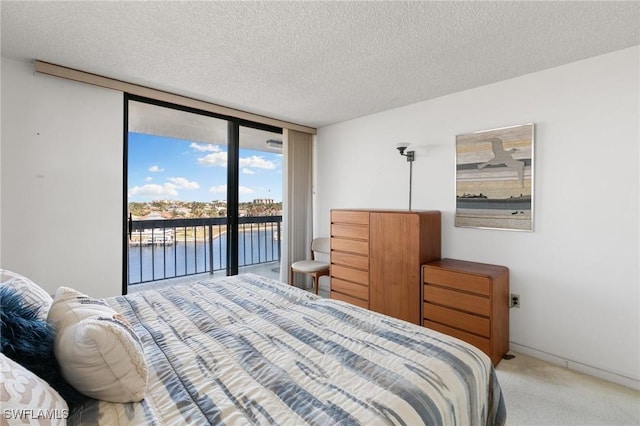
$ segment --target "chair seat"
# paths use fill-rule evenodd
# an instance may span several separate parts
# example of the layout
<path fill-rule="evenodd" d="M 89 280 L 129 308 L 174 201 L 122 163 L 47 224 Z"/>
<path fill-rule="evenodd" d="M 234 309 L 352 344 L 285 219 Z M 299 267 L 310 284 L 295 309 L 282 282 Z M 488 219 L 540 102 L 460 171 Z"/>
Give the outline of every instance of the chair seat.
<path fill-rule="evenodd" d="M 294 274 L 295 272 L 308 274 L 312 276 L 314 289 L 316 296 L 318 293 L 319 285 L 318 281 L 321 276 L 329 275 L 330 267 L 330 263 L 322 261 L 316 260 L 316 253 L 320 253 L 325 254 L 327 258 L 330 254 L 330 239 L 325 237 L 323 238 L 314 238 L 311 244 L 311 258 L 308 260 L 300 260 L 291 264 L 289 276 L 289 284 L 294 286 Z"/>
<path fill-rule="evenodd" d="M 301 261 L 294 262 L 291 266 L 291 268 L 297 271 L 306 273 L 310 273 L 317 272 L 328 269 L 330 265 L 329 263 L 317 261 L 309 260 L 299 260 Z"/>

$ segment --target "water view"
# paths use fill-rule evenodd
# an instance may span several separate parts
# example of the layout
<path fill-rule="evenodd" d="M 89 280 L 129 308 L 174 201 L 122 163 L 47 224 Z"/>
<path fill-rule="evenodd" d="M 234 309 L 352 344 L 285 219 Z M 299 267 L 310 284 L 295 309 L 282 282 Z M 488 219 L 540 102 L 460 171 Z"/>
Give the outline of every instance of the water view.
<path fill-rule="evenodd" d="M 134 284 L 226 269 L 227 240 L 225 232 L 215 237 L 210 242 L 209 238 L 183 241 L 179 239 L 167 238 L 165 233 L 158 231 L 158 236 L 151 241 L 130 245 L 128 255 L 129 277 L 129 284 Z M 239 267 L 275 261 L 280 260 L 280 242 L 277 230 L 266 227 L 239 232 L 239 244 L 238 257 Z"/>

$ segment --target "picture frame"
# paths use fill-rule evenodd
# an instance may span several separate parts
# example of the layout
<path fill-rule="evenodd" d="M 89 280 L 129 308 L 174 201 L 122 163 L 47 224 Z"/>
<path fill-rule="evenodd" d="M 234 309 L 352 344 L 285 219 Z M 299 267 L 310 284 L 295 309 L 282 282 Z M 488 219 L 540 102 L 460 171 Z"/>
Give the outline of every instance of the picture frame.
<path fill-rule="evenodd" d="M 474 132 L 456 136 L 456 204 L 455 227 L 465 227 L 533 232 L 534 218 L 534 139 L 535 127 L 534 123 L 525 124 Z"/>

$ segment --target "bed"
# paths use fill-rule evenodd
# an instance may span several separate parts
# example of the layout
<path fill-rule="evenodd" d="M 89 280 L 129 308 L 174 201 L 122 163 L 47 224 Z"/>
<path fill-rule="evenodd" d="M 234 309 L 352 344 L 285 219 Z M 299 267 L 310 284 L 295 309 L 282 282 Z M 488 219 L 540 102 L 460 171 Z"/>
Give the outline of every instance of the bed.
<path fill-rule="evenodd" d="M 188 424 L 351 425 L 423 424 L 436 425 L 504 425 L 506 414 L 501 391 L 489 358 L 476 348 L 446 335 L 334 300 L 325 299 L 291 286 L 253 274 L 243 275 L 148 291 L 107 299 L 107 303 L 129 321 L 140 339 L 149 371 L 146 395 L 141 402 L 122 404 L 91 399 L 69 419 L 69 424 L 170 425 Z"/>
<path fill-rule="evenodd" d="M 106 299 L 96 299 L 69 287 L 59 287 L 53 298 L 30 279 L 0 268 L 0 402 L 3 408 L 2 424 L 85 425 L 303 425 L 504 425 L 506 417 L 505 406 L 490 358 L 471 345 L 437 332 L 335 300 L 325 299 L 283 283 L 252 274 L 241 275 L 140 292 Z"/>

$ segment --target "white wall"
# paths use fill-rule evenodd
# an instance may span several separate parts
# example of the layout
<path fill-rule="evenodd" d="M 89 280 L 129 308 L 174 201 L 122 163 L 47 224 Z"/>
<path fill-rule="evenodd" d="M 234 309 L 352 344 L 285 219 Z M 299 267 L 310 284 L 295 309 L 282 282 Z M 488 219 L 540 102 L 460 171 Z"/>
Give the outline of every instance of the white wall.
<path fill-rule="evenodd" d="M 34 73 L 31 64 L 2 58 L 1 175 L 1 224 L 0 229 L 1 267 L 24 274 L 52 293 L 61 285 L 70 286 L 96 297 L 121 294 L 122 285 L 123 125 L 123 93 Z"/>
<path fill-rule="evenodd" d="M 447 257 L 509 266 L 511 291 L 521 296 L 521 309 L 510 309 L 510 332 L 511 348 L 637 388 L 640 379 L 639 208 L 639 148 L 640 100 L 639 47 L 635 47 L 549 70 L 322 128 L 317 133 L 317 173 L 314 228 L 317 235 L 329 235 L 329 211 L 333 208 L 408 208 L 408 164 L 395 150 L 395 143 L 405 141 L 418 146 L 414 170 L 413 208 L 442 210 L 442 254 Z M 535 122 L 535 233 L 454 228 L 455 194 L 455 134 Z"/>

